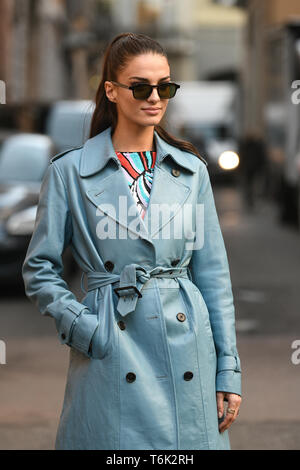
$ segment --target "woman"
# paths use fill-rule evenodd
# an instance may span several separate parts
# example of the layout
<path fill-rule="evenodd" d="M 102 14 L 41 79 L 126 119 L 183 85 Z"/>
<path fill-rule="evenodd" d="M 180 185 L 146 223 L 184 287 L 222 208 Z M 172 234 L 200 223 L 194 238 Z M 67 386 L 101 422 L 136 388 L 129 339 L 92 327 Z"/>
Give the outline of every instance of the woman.
<path fill-rule="evenodd" d="M 219 225 L 206 163 L 193 145 L 171 136 L 159 126 L 169 101 L 179 87 L 171 81 L 169 64 L 165 52 L 155 40 L 140 34 L 125 33 L 117 36 L 106 49 L 103 66 L 103 75 L 96 96 L 96 106 L 92 120 L 90 137 L 82 147 L 69 150 L 52 158 L 41 189 L 35 228 L 23 266 L 23 276 L 27 295 L 38 307 L 41 313 L 54 317 L 61 343 L 70 346 L 70 362 L 63 406 L 55 445 L 57 449 L 231 449 L 227 430 L 237 415 L 241 400 L 241 372 L 235 337 L 234 310 L 229 270 L 224 243 Z M 87 286 L 86 296 L 79 303 L 62 278 L 62 254 L 69 243 L 76 260 L 86 275 L 82 280 Z M 224 401 L 229 402 L 225 413 Z"/>

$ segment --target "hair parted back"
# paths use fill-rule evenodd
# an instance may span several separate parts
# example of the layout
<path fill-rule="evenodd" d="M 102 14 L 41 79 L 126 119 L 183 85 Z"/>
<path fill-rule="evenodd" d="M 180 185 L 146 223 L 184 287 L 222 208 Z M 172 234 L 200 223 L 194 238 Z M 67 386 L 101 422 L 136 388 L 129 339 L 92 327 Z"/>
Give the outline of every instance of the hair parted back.
<path fill-rule="evenodd" d="M 95 107 L 92 118 L 91 123 L 89 138 L 93 137 L 111 126 L 113 133 L 117 123 L 117 111 L 116 104 L 107 98 L 104 85 L 105 81 L 113 80 L 117 80 L 117 75 L 120 70 L 125 67 L 131 58 L 140 54 L 151 53 L 163 55 L 168 60 L 167 55 L 163 48 L 157 41 L 146 35 L 138 33 L 124 32 L 116 36 L 108 45 L 104 53 L 102 69 L 102 76 L 95 97 Z M 153 127 L 160 137 L 170 144 L 185 151 L 195 154 L 202 160 L 202 157 L 195 146 L 191 143 L 177 138 L 173 136 L 159 125 Z"/>

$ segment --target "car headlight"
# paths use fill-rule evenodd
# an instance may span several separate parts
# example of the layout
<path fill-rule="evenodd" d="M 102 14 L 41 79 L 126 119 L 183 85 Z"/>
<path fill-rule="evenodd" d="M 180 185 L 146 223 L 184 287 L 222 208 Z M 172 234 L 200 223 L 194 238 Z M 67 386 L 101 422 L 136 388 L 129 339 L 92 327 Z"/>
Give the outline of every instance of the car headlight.
<path fill-rule="evenodd" d="M 237 153 L 233 151 L 223 151 L 218 160 L 218 163 L 221 168 L 225 170 L 231 170 L 236 168 L 239 164 L 239 157 Z"/>
<path fill-rule="evenodd" d="M 11 235 L 31 235 L 33 232 L 36 216 L 37 206 L 33 206 L 14 214 L 8 218 L 6 224 L 6 228 L 7 232 Z"/>

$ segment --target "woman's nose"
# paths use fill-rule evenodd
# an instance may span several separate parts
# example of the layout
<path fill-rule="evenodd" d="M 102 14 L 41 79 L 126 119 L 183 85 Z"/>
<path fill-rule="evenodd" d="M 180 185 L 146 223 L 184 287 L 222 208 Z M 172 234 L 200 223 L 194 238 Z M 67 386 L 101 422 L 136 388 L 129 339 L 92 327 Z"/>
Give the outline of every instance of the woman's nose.
<path fill-rule="evenodd" d="M 158 89 L 157 88 L 153 88 L 152 91 L 151 95 L 148 98 L 148 100 L 153 101 L 159 101 L 160 99 L 160 97 L 158 93 Z"/>

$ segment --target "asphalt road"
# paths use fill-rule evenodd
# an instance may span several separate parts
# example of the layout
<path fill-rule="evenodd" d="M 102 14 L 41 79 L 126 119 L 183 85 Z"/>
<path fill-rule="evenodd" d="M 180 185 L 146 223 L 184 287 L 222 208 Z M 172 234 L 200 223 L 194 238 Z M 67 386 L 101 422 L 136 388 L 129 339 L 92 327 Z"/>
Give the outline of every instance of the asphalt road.
<path fill-rule="evenodd" d="M 230 432 L 232 449 L 300 449 L 300 409 L 298 402 L 300 387 L 300 366 L 292 362 L 292 342 L 300 338 L 299 296 L 300 288 L 300 235 L 293 228 L 278 225 L 275 207 L 261 199 L 252 213 L 245 212 L 239 192 L 235 189 L 228 187 L 214 189 L 215 199 L 229 260 L 236 311 L 237 338 L 243 373 L 243 402 L 238 420 L 232 425 Z M 0 339 L 6 343 L 6 364 L 0 365 L 0 449 L 53 449 L 56 430 L 62 405 L 70 350 L 58 342 L 53 318 L 42 317 L 21 292 L 13 290 L 0 293 Z M 69 286 L 80 300 L 79 280 L 77 276 Z"/>

